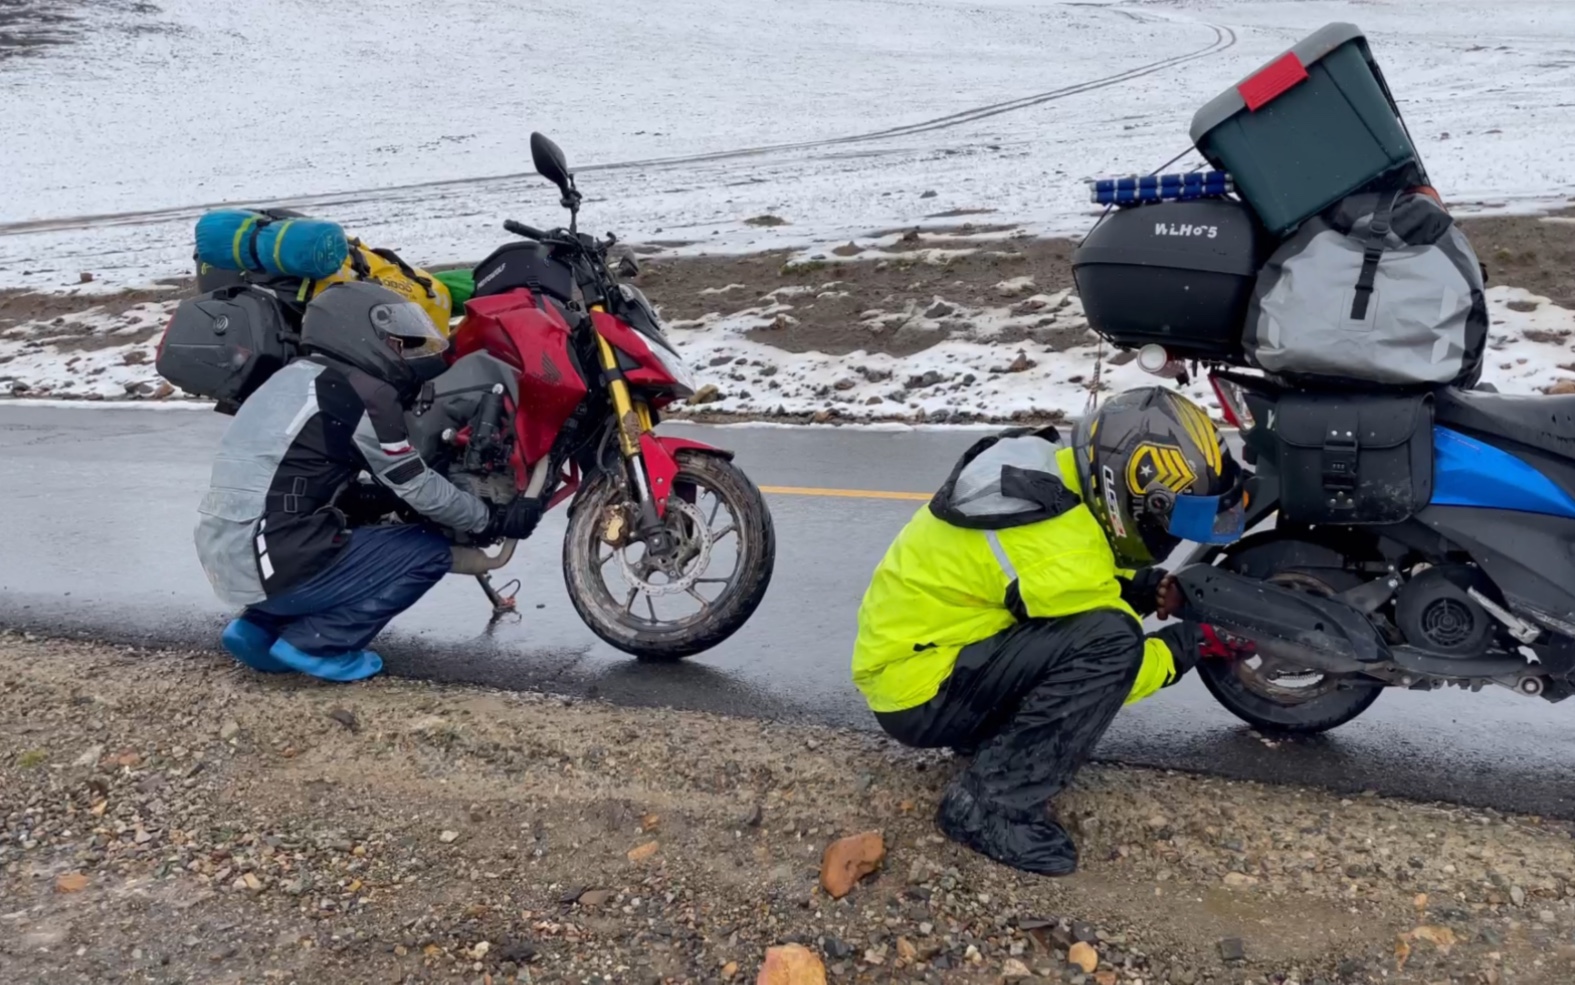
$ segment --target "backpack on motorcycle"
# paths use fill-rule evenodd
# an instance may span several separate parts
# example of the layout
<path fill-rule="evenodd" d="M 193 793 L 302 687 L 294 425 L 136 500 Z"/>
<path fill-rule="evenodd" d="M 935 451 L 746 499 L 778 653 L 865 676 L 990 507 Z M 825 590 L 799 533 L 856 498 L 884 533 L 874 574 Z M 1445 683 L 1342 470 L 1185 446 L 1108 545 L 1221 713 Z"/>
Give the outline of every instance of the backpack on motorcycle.
<path fill-rule="evenodd" d="M 164 380 L 190 394 L 215 399 L 219 412 L 232 414 L 264 381 L 298 354 L 298 334 L 292 329 L 281 301 L 267 290 L 244 284 L 227 287 L 180 303 L 165 330 L 157 351 L 155 367 Z"/>
<path fill-rule="evenodd" d="M 1472 386 L 1480 376 L 1489 322 L 1485 301 L 1482 268 L 1470 244 L 1444 208 L 1426 194 L 1390 191 L 1352 195 L 1305 223 L 1275 251 L 1258 277 L 1243 336 L 1243 348 L 1249 363 L 1290 381 L 1312 385 Z"/>

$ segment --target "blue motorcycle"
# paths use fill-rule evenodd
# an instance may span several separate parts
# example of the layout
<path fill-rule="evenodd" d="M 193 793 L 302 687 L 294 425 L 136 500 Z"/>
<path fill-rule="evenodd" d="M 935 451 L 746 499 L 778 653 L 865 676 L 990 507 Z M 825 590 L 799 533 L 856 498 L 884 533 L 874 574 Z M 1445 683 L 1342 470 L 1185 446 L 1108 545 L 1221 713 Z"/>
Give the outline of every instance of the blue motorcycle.
<path fill-rule="evenodd" d="M 1253 374 L 1219 370 L 1210 376 L 1226 418 L 1241 431 L 1244 463 L 1254 472 L 1247 486 L 1247 529 L 1266 527 L 1229 546 L 1196 548 L 1177 569 L 1190 616 L 1255 644 L 1256 656 L 1232 663 L 1207 661 L 1198 670 L 1211 693 L 1236 716 L 1261 729 L 1308 734 L 1332 729 L 1361 715 L 1388 686 L 1413 689 L 1506 687 L 1522 695 L 1558 702 L 1575 691 L 1575 396 L 1519 396 L 1451 388 L 1412 393 L 1308 392 Z"/>

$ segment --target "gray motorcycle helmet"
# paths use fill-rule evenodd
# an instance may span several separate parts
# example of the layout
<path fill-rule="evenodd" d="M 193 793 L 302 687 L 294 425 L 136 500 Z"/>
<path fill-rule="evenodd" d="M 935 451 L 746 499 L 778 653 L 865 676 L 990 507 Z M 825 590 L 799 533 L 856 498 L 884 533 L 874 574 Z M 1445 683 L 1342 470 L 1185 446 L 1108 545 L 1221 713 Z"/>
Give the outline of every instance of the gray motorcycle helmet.
<path fill-rule="evenodd" d="M 447 340 L 421 306 L 374 282 L 353 281 L 330 285 L 308 304 L 302 319 L 301 340 L 303 352 L 356 368 L 394 387 L 406 401 L 415 395 L 423 382 L 442 371 Z"/>

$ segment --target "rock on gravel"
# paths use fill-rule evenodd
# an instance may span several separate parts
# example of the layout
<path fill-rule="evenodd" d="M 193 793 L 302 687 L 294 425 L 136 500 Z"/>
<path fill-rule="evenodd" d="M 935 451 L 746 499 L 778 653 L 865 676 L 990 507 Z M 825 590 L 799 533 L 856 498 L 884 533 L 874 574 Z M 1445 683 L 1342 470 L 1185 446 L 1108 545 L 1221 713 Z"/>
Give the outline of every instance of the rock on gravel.
<path fill-rule="evenodd" d="M 827 985 L 826 969 L 821 959 L 806 947 L 795 944 L 769 948 L 757 979 L 757 985 Z"/>
<path fill-rule="evenodd" d="M 883 835 L 876 830 L 837 840 L 830 844 L 823 853 L 821 869 L 821 886 L 834 899 L 840 899 L 850 893 L 858 882 L 878 869 L 886 853 Z"/>

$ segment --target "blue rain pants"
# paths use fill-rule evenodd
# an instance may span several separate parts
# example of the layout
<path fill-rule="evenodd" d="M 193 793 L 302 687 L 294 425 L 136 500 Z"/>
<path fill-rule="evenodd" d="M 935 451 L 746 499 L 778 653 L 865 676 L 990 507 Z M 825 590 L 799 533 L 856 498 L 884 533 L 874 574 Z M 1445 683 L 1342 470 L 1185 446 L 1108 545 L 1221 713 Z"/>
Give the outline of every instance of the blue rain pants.
<path fill-rule="evenodd" d="M 334 656 L 364 650 L 394 617 L 412 606 L 452 568 L 450 542 L 439 533 L 420 526 L 359 527 L 350 534 L 350 542 L 330 567 L 282 594 L 247 609 L 243 618 L 274 633 L 300 651 L 313 656 Z"/>

